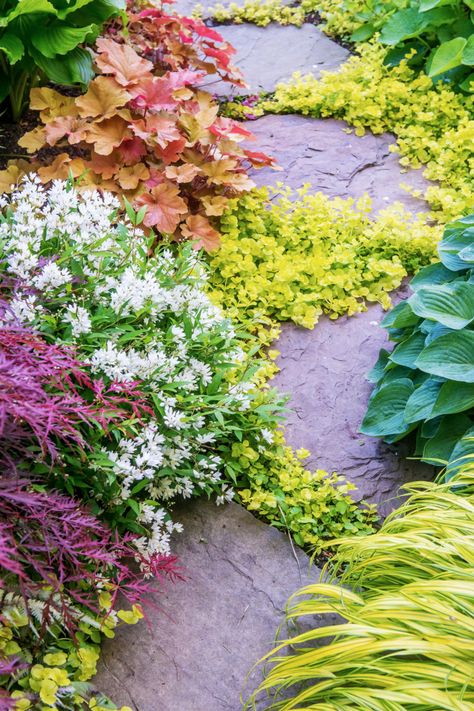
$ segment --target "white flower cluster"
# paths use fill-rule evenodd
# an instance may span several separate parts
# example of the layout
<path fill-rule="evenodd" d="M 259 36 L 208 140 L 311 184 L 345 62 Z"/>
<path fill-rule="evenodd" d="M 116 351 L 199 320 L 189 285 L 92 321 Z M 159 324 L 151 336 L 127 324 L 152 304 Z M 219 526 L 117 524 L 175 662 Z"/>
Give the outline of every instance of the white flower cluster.
<path fill-rule="evenodd" d="M 0 224 L 0 239 L 3 243 L 8 272 L 19 282 L 10 305 L 13 315 L 22 322 L 50 330 L 54 314 L 57 341 L 76 345 L 81 358 L 90 364 L 91 372 L 112 381 L 136 383 L 148 396 L 155 412 L 135 438 L 122 438 L 116 446 L 105 445 L 124 501 L 134 497 L 136 488 L 141 499 L 140 519 L 151 533 L 148 542 L 140 541 L 142 550 L 167 552 L 171 532 L 177 529 L 160 504 L 178 497 L 187 498 L 201 491 L 218 494 L 218 504 L 233 499 L 233 488 L 224 481 L 222 459 L 215 451 L 227 435 L 226 424 L 252 408 L 254 386 L 248 381 L 232 384 L 229 371 L 244 358 L 230 323 L 209 300 L 204 290 L 205 276 L 197 253 L 185 248 L 177 257 L 166 249 L 149 259 L 145 236 L 127 221 L 116 218 L 117 198 L 96 192 L 79 194 L 66 183 L 57 180 L 48 191 L 32 176 L 11 196 L 10 216 Z M 261 441 L 261 433 L 254 431 L 255 441 Z"/>

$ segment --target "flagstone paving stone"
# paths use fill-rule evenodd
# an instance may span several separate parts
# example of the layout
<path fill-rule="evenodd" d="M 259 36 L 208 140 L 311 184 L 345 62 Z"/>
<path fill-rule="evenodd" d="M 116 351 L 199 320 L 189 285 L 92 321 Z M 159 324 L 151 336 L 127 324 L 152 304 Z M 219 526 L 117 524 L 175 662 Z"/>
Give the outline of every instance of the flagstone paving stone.
<path fill-rule="evenodd" d="M 324 316 L 312 331 L 288 324 L 283 325 L 282 334 L 275 346 L 281 353 L 277 362 L 281 369 L 273 383 L 281 390 L 290 394 L 290 411 L 287 418 L 285 431 L 288 442 L 296 448 L 304 447 L 312 453 L 307 461 L 312 467 L 343 473 L 359 488 L 354 498 L 364 498 L 379 505 L 380 514 L 385 515 L 399 504 L 397 497 L 401 485 L 416 479 L 433 479 L 433 469 L 427 465 L 406 458 L 413 452 L 413 445 L 402 442 L 389 446 L 374 438 L 361 435 L 359 431 L 372 387 L 365 377 L 376 361 L 380 347 L 387 347 L 386 333 L 379 325 L 384 313 L 380 305 L 371 305 L 366 312 L 334 321 Z M 405 293 L 401 288 L 395 300 L 399 300 Z"/>
<path fill-rule="evenodd" d="M 175 584 L 158 598 L 158 607 L 147 610 L 149 626 L 142 622 L 140 628 L 126 626 L 120 629 L 115 639 L 105 644 L 100 671 L 95 680 L 98 688 L 112 696 L 116 702 L 130 706 L 136 711 L 241 711 L 240 697 L 249 671 L 248 688 L 255 688 L 262 669 L 251 670 L 251 665 L 272 648 L 277 628 L 283 621 L 287 599 L 295 590 L 319 577 L 319 569 L 310 566 L 308 557 L 290 544 L 288 537 L 258 520 L 236 503 L 218 507 L 212 502 L 194 501 L 177 511 L 175 518 L 184 524 L 184 532 L 173 539 L 173 550 L 179 557 L 186 580 Z"/>
<path fill-rule="evenodd" d="M 217 26 L 215 29 L 234 45 L 237 51 L 232 60 L 241 70 L 248 85 L 247 89 L 236 88 L 224 82 L 206 82 L 202 85 L 208 90 L 219 95 L 245 94 L 261 92 L 273 92 L 278 82 L 289 80 L 295 71 L 318 75 L 322 69 L 334 70 L 348 57 L 348 51 L 332 41 L 316 26 L 306 23 L 300 27 L 290 26 L 283 27 L 273 23 L 264 28 L 245 23 L 240 25 L 226 26 Z"/>
<path fill-rule="evenodd" d="M 377 211 L 397 201 L 402 202 L 411 212 L 423 212 L 428 208 L 425 202 L 410 195 L 400 184 L 405 183 L 423 192 L 430 183 L 422 176 L 422 170 L 401 171 L 397 154 L 390 151 L 390 146 L 396 142 L 391 134 L 375 135 L 368 133 L 361 137 L 347 132 L 348 126 L 345 122 L 332 119 L 316 119 L 295 115 L 267 115 L 257 120 L 247 122 L 247 126 L 256 136 L 258 149 L 275 157 L 282 170 L 278 171 L 266 168 L 254 172 L 252 176 L 258 185 L 273 185 L 279 181 L 294 188 L 298 188 L 310 182 L 314 191 L 320 191 L 331 197 L 361 197 L 366 191 L 373 200 L 373 208 Z"/>

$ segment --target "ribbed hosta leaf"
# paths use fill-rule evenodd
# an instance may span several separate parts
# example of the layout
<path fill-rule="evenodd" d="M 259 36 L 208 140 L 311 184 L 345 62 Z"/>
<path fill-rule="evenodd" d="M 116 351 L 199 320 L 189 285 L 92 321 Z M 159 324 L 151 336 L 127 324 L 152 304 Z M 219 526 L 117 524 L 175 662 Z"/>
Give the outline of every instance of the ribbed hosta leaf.
<path fill-rule="evenodd" d="M 437 262 L 437 263 L 429 265 L 420 270 L 410 283 L 410 287 L 413 291 L 417 291 L 418 289 L 426 286 L 430 286 L 438 284 L 443 284 L 457 277 L 451 270 L 447 269 L 441 262 Z"/>
<path fill-rule="evenodd" d="M 407 402 L 414 390 L 414 386 L 411 380 L 404 378 L 392 382 L 380 388 L 371 398 L 367 412 L 361 427 L 361 432 L 368 435 L 375 436 L 383 436 L 396 434 L 400 434 L 408 430 L 404 415 Z"/>
<path fill-rule="evenodd" d="M 474 331 L 458 331 L 441 336 L 424 348 L 417 359 L 416 364 L 421 370 L 447 379 L 470 383 L 474 382 Z"/>
<path fill-rule="evenodd" d="M 32 34 L 31 40 L 34 46 L 47 58 L 53 58 L 57 55 L 64 55 L 74 49 L 80 44 L 84 42 L 88 36 L 92 33 L 94 26 L 90 25 L 81 28 L 69 27 L 60 22 L 57 22 L 50 25 L 46 31 L 42 28 L 38 28 L 38 30 Z"/>
<path fill-rule="evenodd" d="M 438 250 L 440 258 L 444 265 L 450 270 L 457 271 L 469 268 L 472 264 L 460 257 L 460 252 L 466 248 L 470 247 L 474 241 L 474 227 L 469 227 L 460 220 L 447 230 L 443 239 L 439 245 Z M 459 224 L 458 228 L 454 227 Z"/>
<path fill-rule="evenodd" d="M 438 466 L 442 466 L 447 463 L 455 446 L 458 441 L 471 426 L 471 419 L 465 415 L 456 415 L 443 418 L 441 424 L 437 430 L 435 436 L 426 443 L 423 453 L 422 459 L 427 462 Z"/>
<path fill-rule="evenodd" d="M 410 368 L 415 368 L 415 362 L 425 346 L 425 336 L 421 333 L 415 333 L 407 339 L 396 346 L 390 357 L 390 360 L 395 363 Z"/>
<path fill-rule="evenodd" d="M 437 321 L 452 329 L 461 329 L 468 325 L 474 318 L 474 286 L 465 282 L 455 282 L 450 284 L 421 287 L 408 301 L 414 313 L 421 317 Z"/>
<path fill-rule="evenodd" d="M 464 383 L 453 381 L 449 381 L 442 384 L 442 385 L 432 411 L 432 416 L 457 413 L 474 408 L 474 383 Z"/>
<path fill-rule="evenodd" d="M 432 411 L 440 390 L 443 384 L 430 378 L 424 382 L 421 386 L 414 391 L 408 400 L 405 410 L 404 416 L 407 423 L 416 422 L 427 419 L 432 415 Z"/>
<path fill-rule="evenodd" d="M 381 326 L 385 328 L 402 328 L 415 325 L 420 321 L 419 317 L 414 314 L 408 302 L 406 301 L 402 301 L 393 308 L 384 318 L 381 323 Z"/>

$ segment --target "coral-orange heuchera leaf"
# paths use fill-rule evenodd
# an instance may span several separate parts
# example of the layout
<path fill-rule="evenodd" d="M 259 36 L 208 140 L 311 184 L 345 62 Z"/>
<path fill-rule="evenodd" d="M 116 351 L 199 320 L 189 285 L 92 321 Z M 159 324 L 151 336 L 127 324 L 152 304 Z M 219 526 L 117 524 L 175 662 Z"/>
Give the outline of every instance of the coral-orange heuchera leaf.
<path fill-rule="evenodd" d="M 124 190 L 135 190 L 140 182 L 146 181 L 150 176 L 149 170 L 142 162 L 129 167 L 124 167 L 120 169 L 116 177 L 119 184 Z"/>
<path fill-rule="evenodd" d="M 126 139 L 132 137 L 127 122 L 118 116 L 113 116 L 111 118 L 92 124 L 85 135 L 85 140 L 89 143 L 93 143 L 95 152 L 101 155 L 107 155 L 109 154 Z"/>
<path fill-rule="evenodd" d="M 187 183 L 192 181 L 200 172 L 200 168 L 194 165 L 185 163 L 185 164 L 178 166 L 172 165 L 165 167 L 165 174 L 168 179 L 176 181 L 178 183 Z"/>
<path fill-rule="evenodd" d="M 181 216 L 187 212 L 187 207 L 185 202 L 179 195 L 179 187 L 170 182 L 163 182 L 150 189 L 148 194 L 141 195 L 136 201 L 138 205 L 147 205 L 147 211 L 144 218 L 144 224 L 148 227 L 155 227 L 161 232 L 169 234 L 174 232 L 181 220 Z"/>
<path fill-rule="evenodd" d="M 73 145 L 79 143 L 84 137 L 87 124 L 84 119 L 78 119 L 74 117 L 64 116 L 66 117 L 61 117 L 47 123 L 45 127 L 45 134 L 47 143 L 51 146 L 57 145 L 55 144 L 65 136 L 68 136 L 68 142 Z"/>
<path fill-rule="evenodd" d="M 28 132 L 21 137 L 17 144 L 23 148 L 27 149 L 28 153 L 34 153 L 44 147 L 46 142 L 45 126 L 37 126 L 37 127 Z"/>
<path fill-rule="evenodd" d="M 169 143 L 180 139 L 181 135 L 177 127 L 175 118 L 162 115 L 148 115 L 145 119 L 136 121 L 132 124 L 132 129 L 135 135 L 145 140 L 152 138 L 160 147 L 165 148 Z"/>
<path fill-rule="evenodd" d="M 215 250 L 219 247 L 220 239 L 220 235 L 212 226 L 207 218 L 201 215 L 190 215 L 181 227 L 182 234 L 187 238 L 193 240 L 193 246 L 197 249 L 203 248 L 208 252 Z"/>
<path fill-rule="evenodd" d="M 153 65 L 151 62 L 141 57 L 135 51 L 129 44 L 119 44 L 111 39 L 99 38 L 96 43 L 99 53 L 96 58 L 96 64 L 103 73 L 115 76 L 117 82 L 124 87 L 138 82 L 146 74 L 152 71 Z"/>
<path fill-rule="evenodd" d="M 98 117 L 107 118 L 113 115 L 119 107 L 123 107 L 131 97 L 129 93 L 123 88 L 111 77 L 99 76 L 90 83 L 86 94 L 77 98 L 76 103 L 81 117 Z"/>

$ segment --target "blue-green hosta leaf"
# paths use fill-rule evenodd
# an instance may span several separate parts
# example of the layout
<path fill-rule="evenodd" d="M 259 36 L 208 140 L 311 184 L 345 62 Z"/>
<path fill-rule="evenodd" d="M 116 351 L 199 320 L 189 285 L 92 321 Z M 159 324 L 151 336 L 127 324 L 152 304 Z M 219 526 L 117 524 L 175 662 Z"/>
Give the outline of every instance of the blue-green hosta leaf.
<path fill-rule="evenodd" d="M 419 387 L 415 390 L 408 400 L 405 410 L 404 416 L 407 423 L 411 423 L 429 419 L 432 414 L 433 407 L 442 386 L 441 382 L 429 378 Z"/>
<path fill-rule="evenodd" d="M 409 303 L 414 313 L 423 318 L 430 319 L 438 322 L 452 329 L 457 330 L 464 328 L 474 319 L 474 286 L 461 281 L 448 284 L 423 287 L 410 297 Z"/>
<path fill-rule="evenodd" d="M 447 465 L 445 473 L 445 479 L 448 481 L 469 462 L 472 462 L 474 453 L 474 427 L 471 427 L 465 431 L 463 435 L 455 445 L 449 457 L 448 465 Z"/>
<path fill-rule="evenodd" d="M 394 46 L 407 39 L 417 36 L 427 25 L 429 21 L 424 14 L 419 12 L 416 8 L 408 8 L 394 13 L 388 20 L 381 31 L 380 40 L 383 44 Z"/>
<path fill-rule="evenodd" d="M 0 49 L 6 54 L 9 64 L 14 64 L 23 58 L 24 52 L 24 45 L 20 38 L 15 34 L 7 31 L 2 35 L 0 37 Z"/>
<path fill-rule="evenodd" d="M 471 246 L 474 241 L 474 227 L 466 226 L 461 219 L 452 225 L 451 224 L 450 229 L 446 229 L 444 236 L 438 247 L 438 252 L 441 260 L 446 267 L 452 271 L 457 271 L 469 269 L 471 265 L 460 257 L 460 252 L 464 249 Z"/>
<path fill-rule="evenodd" d="M 380 386 L 384 386 L 389 383 L 393 381 L 406 378 L 411 379 L 413 374 L 413 370 L 409 368 L 403 366 L 397 365 L 390 361 L 386 369 L 383 380 L 380 384 Z"/>
<path fill-rule="evenodd" d="M 440 323 L 435 323 L 431 321 L 432 326 L 433 326 L 427 335 L 425 343 L 426 347 L 432 342 L 441 336 L 454 331 Z"/>
<path fill-rule="evenodd" d="M 409 301 L 402 301 L 389 311 L 381 322 L 381 326 L 385 328 L 402 328 L 415 325 L 419 322 L 419 318 L 414 314 L 408 302 Z"/>
<path fill-rule="evenodd" d="M 421 333 L 415 333 L 396 346 L 390 357 L 390 360 L 395 363 L 402 366 L 413 369 L 416 367 L 415 363 L 418 357 L 425 346 L 425 336 Z"/>
<path fill-rule="evenodd" d="M 453 381 L 448 381 L 442 384 L 432 411 L 432 416 L 458 413 L 474 408 L 474 383 L 464 383 Z"/>
<path fill-rule="evenodd" d="M 377 437 L 400 434 L 406 432 L 409 428 L 404 418 L 404 414 L 407 402 L 414 390 L 414 386 L 410 379 L 403 378 L 392 382 L 382 387 L 374 393 L 369 402 L 368 409 L 363 421 L 360 431 L 364 434 Z"/>
<path fill-rule="evenodd" d="M 61 22 L 56 22 L 47 27 L 47 31 L 41 27 L 34 31 L 31 37 L 31 41 L 38 51 L 45 57 L 51 59 L 58 55 L 64 55 L 73 50 L 79 45 L 83 43 L 86 39 L 94 31 L 94 26 L 90 25 L 83 27 L 69 27 Z"/>
<path fill-rule="evenodd" d="M 430 286 L 438 284 L 444 284 L 456 278 L 456 275 L 450 270 L 445 267 L 440 261 L 429 265 L 420 270 L 410 282 L 410 287 L 412 291 L 416 291 L 420 288 L 427 286 Z"/>
<path fill-rule="evenodd" d="M 469 264 L 474 266 L 474 234 L 470 245 L 462 249 L 459 253 L 460 259 Z"/>
<path fill-rule="evenodd" d="M 376 383 L 383 377 L 385 369 L 389 361 L 389 353 L 386 349 L 381 349 L 376 363 L 367 375 L 367 379 L 369 382 Z"/>
<path fill-rule="evenodd" d="M 428 74 L 431 77 L 437 76 L 446 72 L 458 66 L 462 65 L 462 55 L 467 42 L 465 38 L 461 37 L 457 37 L 441 44 L 434 53 L 429 63 Z"/>
<path fill-rule="evenodd" d="M 423 461 L 430 463 L 436 466 L 442 466 L 446 464 L 450 458 L 454 448 L 458 442 L 472 425 L 471 419 L 465 415 L 451 415 L 443 418 L 440 425 L 436 430 L 435 436 L 427 442 L 424 448 L 422 457 Z"/>
<path fill-rule="evenodd" d="M 440 376 L 446 379 L 470 383 L 474 382 L 474 331 L 455 331 L 441 336 L 424 348 L 416 360 L 416 366 L 425 372 Z"/>

